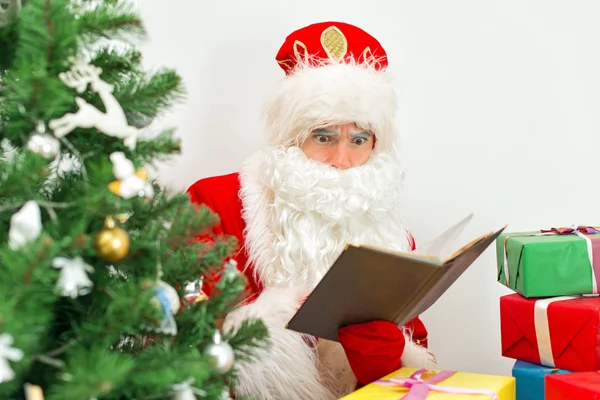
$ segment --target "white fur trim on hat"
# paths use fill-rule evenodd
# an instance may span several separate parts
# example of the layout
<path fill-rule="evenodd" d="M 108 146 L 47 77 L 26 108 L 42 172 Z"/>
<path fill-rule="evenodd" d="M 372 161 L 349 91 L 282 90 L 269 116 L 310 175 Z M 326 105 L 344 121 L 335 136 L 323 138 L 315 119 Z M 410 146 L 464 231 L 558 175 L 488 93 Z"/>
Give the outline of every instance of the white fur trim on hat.
<path fill-rule="evenodd" d="M 362 65 L 351 61 L 337 64 L 329 63 L 320 65 L 310 62 L 300 65 L 277 86 L 266 103 L 265 116 L 269 145 L 277 145 L 288 146 L 301 143 L 312 130 L 327 126 L 354 123 L 363 129 L 367 129 L 373 132 L 377 137 L 376 151 L 393 152 L 397 145 L 398 136 L 397 127 L 397 114 L 398 102 L 391 76 L 387 70 L 377 70 L 372 59 Z"/>

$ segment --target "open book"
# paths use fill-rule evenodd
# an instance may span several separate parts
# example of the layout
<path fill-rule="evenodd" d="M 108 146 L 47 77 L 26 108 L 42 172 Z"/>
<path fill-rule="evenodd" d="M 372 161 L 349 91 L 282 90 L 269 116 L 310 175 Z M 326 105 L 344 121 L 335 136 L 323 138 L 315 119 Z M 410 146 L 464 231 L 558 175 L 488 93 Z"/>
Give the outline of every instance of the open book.
<path fill-rule="evenodd" d="M 472 218 L 471 214 L 427 244 L 411 252 L 399 252 L 371 246 L 360 246 L 348 245 L 287 325 L 288 329 L 337 342 L 338 329 L 346 325 L 366 322 L 374 320 L 387 320 L 403 325 L 422 313 L 432 306 L 461 275 L 495 240 L 506 226 L 497 231 L 480 236 L 458 249 L 455 244 L 458 238 Z"/>

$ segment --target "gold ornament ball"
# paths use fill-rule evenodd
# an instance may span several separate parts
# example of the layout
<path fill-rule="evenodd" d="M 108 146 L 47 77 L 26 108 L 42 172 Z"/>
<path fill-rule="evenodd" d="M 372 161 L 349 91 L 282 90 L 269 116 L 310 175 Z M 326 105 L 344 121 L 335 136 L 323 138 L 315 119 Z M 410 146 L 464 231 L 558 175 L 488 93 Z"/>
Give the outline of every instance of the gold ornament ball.
<path fill-rule="evenodd" d="M 128 234 L 124 229 L 114 226 L 116 227 L 105 228 L 96 235 L 95 242 L 96 253 L 105 261 L 110 262 L 116 262 L 125 258 L 129 252 L 130 246 L 130 239 Z"/>

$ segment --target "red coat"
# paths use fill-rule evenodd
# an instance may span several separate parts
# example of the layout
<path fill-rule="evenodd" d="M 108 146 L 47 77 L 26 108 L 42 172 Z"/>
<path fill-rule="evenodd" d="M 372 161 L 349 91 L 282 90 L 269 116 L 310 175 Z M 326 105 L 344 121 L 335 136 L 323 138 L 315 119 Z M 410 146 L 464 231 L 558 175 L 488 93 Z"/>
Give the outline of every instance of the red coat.
<path fill-rule="evenodd" d="M 248 256 L 245 250 L 243 233 L 245 228 L 245 223 L 242 217 L 242 202 L 239 196 L 240 184 L 238 172 L 226 175 L 218 176 L 202 179 L 194 183 L 188 190 L 192 202 L 198 204 L 205 204 L 220 217 L 220 222 L 213 229 L 213 234 L 233 236 L 237 238 L 241 250 L 236 253 L 234 257 L 238 264 L 239 269 L 244 273 L 248 281 L 248 297 L 253 298 L 262 292 L 262 285 L 255 279 L 251 265 L 247 266 Z M 417 317 L 406 325 L 413 331 L 413 341 L 427 348 L 427 331 L 421 320 Z M 209 297 L 215 283 L 215 277 L 205 277 L 203 289 Z M 413 239 L 412 244 L 413 250 L 415 246 Z"/>

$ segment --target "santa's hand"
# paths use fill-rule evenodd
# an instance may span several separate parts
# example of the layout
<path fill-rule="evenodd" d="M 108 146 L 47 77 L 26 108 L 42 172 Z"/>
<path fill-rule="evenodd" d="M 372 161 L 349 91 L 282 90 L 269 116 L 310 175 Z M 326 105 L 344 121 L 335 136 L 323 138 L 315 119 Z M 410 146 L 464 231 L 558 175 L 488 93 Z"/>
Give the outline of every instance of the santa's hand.
<path fill-rule="evenodd" d="M 402 331 L 396 324 L 386 321 L 373 321 L 366 323 L 350 325 L 342 328 L 338 331 L 338 337 L 354 374 L 360 384 L 366 385 L 386 375 L 395 371 L 401 367 L 401 359 L 405 346 L 405 337 Z"/>

